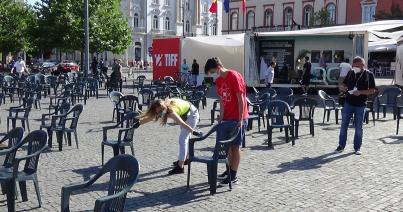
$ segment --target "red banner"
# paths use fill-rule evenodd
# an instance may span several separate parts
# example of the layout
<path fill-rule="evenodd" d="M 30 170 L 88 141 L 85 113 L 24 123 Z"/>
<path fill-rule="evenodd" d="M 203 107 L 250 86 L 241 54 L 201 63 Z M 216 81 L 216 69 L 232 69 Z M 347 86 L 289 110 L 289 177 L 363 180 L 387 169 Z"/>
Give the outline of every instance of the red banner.
<path fill-rule="evenodd" d="M 160 39 L 154 39 L 152 44 L 153 72 L 153 80 L 157 80 L 162 79 L 167 76 L 170 76 L 177 80 L 179 79 L 180 63 L 181 65 L 180 56 L 180 38 L 162 38 Z"/>

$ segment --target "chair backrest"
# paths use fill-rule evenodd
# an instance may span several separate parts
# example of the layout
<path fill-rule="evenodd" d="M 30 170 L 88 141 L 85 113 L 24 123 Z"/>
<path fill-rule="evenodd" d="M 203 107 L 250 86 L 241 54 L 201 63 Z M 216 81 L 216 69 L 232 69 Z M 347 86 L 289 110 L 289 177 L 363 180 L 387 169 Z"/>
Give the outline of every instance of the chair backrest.
<path fill-rule="evenodd" d="M 288 103 L 280 100 L 274 100 L 270 102 L 269 102 L 267 107 L 268 111 L 268 118 L 269 118 L 271 122 L 270 123 L 271 126 L 280 125 L 284 125 L 285 123 L 289 124 L 290 122 L 289 116 L 291 111 L 290 107 L 289 107 Z"/>
<path fill-rule="evenodd" d="M 119 105 L 122 107 L 125 112 L 131 111 L 135 111 L 137 106 L 138 100 L 139 102 L 138 97 L 137 97 L 133 95 L 124 95 L 126 96 L 122 96 L 119 101 Z"/>
<path fill-rule="evenodd" d="M 46 76 L 43 74 L 37 74 L 36 73 L 35 78 L 36 83 L 41 84 L 46 84 Z"/>
<path fill-rule="evenodd" d="M 313 119 L 314 113 L 314 111 L 318 103 L 317 102 L 315 99 L 307 98 L 299 98 L 294 102 L 294 106 L 299 108 L 299 120 L 308 120 Z"/>
<path fill-rule="evenodd" d="M 4 76 L 4 82 L 6 86 L 11 87 L 16 85 L 16 81 L 14 77 L 10 76 Z"/>
<path fill-rule="evenodd" d="M 293 95 L 293 90 L 290 88 L 278 88 L 276 98 L 276 100 L 279 100 L 287 102 L 289 104 L 291 104 L 292 99 L 291 99 Z"/>
<path fill-rule="evenodd" d="M 240 132 L 240 128 L 237 127 L 237 123 L 235 122 L 223 122 L 215 126 L 217 131 L 216 138 L 216 142 L 213 155 L 213 159 L 217 159 L 218 160 L 222 159 L 226 159 L 228 154 L 228 146 L 238 137 Z"/>
<path fill-rule="evenodd" d="M 139 85 L 143 85 L 146 78 L 146 76 L 142 75 L 141 75 L 137 77 L 138 83 Z"/>
<path fill-rule="evenodd" d="M 41 155 L 36 153 L 42 153 L 47 147 L 47 134 L 45 131 L 41 130 L 36 130 L 27 135 L 23 140 L 20 145 L 22 145 L 20 147 L 28 143 L 27 154 L 28 155 L 30 155 L 37 154 L 36 156 L 30 158 L 25 161 L 24 169 L 23 171 L 28 174 L 32 174 L 36 173 L 39 160 L 40 156 Z"/>
<path fill-rule="evenodd" d="M 77 94 L 84 95 L 84 92 L 86 85 L 84 82 L 78 82 L 74 84 L 73 93 L 73 94 Z"/>
<path fill-rule="evenodd" d="M 142 89 L 140 92 L 141 97 L 142 95 L 142 104 L 145 105 L 150 105 L 151 102 L 154 98 L 153 99 L 154 95 L 154 94 L 152 90 L 150 89 Z"/>
<path fill-rule="evenodd" d="M 269 93 L 271 98 L 275 98 L 277 94 L 276 90 L 275 90 L 272 88 L 266 88 L 265 91 L 265 93 Z"/>
<path fill-rule="evenodd" d="M 318 93 L 319 97 L 323 100 L 329 100 L 334 99 L 328 95 L 325 91 L 321 90 L 319 90 Z"/>
<path fill-rule="evenodd" d="M 36 76 L 35 75 L 31 75 L 27 77 L 26 81 L 31 84 L 35 84 L 36 82 Z"/>
<path fill-rule="evenodd" d="M 124 191 L 126 191 L 126 194 L 121 197 L 112 199 L 103 206 L 103 211 L 123 211 L 125 203 L 127 193 L 137 180 L 139 173 L 140 168 L 137 159 L 130 155 L 124 155 L 126 154 L 116 156 L 111 159 L 104 165 L 100 171 L 94 178 L 95 180 L 108 172 L 110 177 L 109 179 L 108 192 L 108 196 Z"/>
<path fill-rule="evenodd" d="M 56 115 L 59 114 L 65 114 L 69 111 L 71 106 L 69 102 L 62 102 L 60 106 L 57 107 L 55 111 Z"/>
<path fill-rule="evenodd" d="M 46 81 L 51 87 L 55 87 L 57 85 L 58 79 L 56 76 L 48 75 L 50 76 L 46 76 Z"/>
<path fill-rule="evenodd" d="M 393 105 L 396 104 L 398 95 L 401 95 L 401 89 L 397 87 L 388 87 L 390 88 L 386 88 L 382 93 L 383 96 L 387 96 L 385 97 L 386 102 L 385 103 L 389 105 Z"/>
<path fill-rule="evenodd" d="M 121 92 L 116 91 L 113 91 L 109 94 L 109 98 L 115 105 L 118 104 L 121 97 L 124 96 Z"/>
<path fill-rule="evenodd" d="M 321 99 L 324 107 L 334 107 L 336 106 L 336 102 L 335 99 L 328 95 L 325 91 L 321 90 L 318 91 L 319 96 Z"/>
<path fill-rule="evenodd" d="M 16 148 L 19 142 L 21 142 L 23 137 L 24 131 L 24 129 L 20 127 L 18 127 L 13 129 L 3 137 L 4 138 L 0 140 L 0 143 L 2 143 L 7 140 L 8 140 L 7 149 Z M 17 151 L 12 151 L 12 150 L 6 154 L 5 157 L 3 164 L 4 167 L 9 168 L 13 166 L 13 162 L 16 156 Z"/>
<path fill-rule="evenodd" d="M 134 133 L 135 128 L 133 128 L 133 125 L 139 121 L 138 119 L 139 113 L 137 112 L 130 112 L 124 116 L 121 121 L 125 127 L 129 129 L 130 130 L 125 131 L 121 139 L 124 142 L 131 142 L 133 141 Z"/>
<path fill-rule="evenodd" d="M 66 117 L 69 118 L 69 117 L 72 118 L 71 123 L 69 128 L 72 129 L 76 129 L 81 112 L 82 114 L 83 109 L 83 105 L 81 104 L 77 104 L 67 112 Z M 63 123 L 64 126 L 65 122 L 65 120 Z"/>

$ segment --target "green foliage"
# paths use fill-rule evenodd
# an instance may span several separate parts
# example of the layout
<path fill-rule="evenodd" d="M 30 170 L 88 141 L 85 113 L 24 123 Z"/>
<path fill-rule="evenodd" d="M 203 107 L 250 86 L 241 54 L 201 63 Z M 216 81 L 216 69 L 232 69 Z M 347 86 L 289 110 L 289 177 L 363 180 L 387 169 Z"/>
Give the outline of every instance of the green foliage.
<path fill-rule="evenodd" d="M 326 26 L 330 26 L 334 24 L 331 19 L 330 14 L 325 8 L 323 8 L 317 12 L 314 13 L 311 25 L 318 26 L 322 26 L 320 27 Z"/>
<path fill-rule="evenodd" d="M 15 53 L 19 51 L 27 51 L 33 48 L 31 33 L 32 27 L 36 25 L 35 13 L 32 8 L 28 6 L 23 3 L 16 2 L 15 4 L 13 0 L 1 0 L 0 3 L 0 51 L 5 55 L 11 52 Z"/>
<path fill-rule="evenodd" d="M 376 20 L 402 20 L 403 18 L 403 12 L 399 5 L 393 3 L 390 10 L 390 13 L 384 12 L 386 11 L 381 11 L 379 12 L 374 16 Z"/>

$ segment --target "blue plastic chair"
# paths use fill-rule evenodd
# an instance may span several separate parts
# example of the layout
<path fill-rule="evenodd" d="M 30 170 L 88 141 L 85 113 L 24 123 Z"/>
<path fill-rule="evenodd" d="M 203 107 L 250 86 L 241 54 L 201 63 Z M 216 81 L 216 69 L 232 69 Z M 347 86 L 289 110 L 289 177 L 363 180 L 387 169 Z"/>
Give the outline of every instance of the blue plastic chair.
<path fill-rule="evenodd" d="M 383 110 L 383 116 L 385 119 L 386 115 L 386 109 L 389 107 L 393 109 L 393 114 L 394 120 L 396 120 L 397 110 L 397 97 L 398 99 L 401 95 L 401 89 L 397 87 L 390 87 L 388 88 L 387 88 L 377 96 L 377 119 L 379 119 L 379 114 L 381 107 Z"/>
<path fill-rule="evenodd" d="M 294 128 L 294 115 L 291 111 L 290 106 L 286 102 L 279 100 L 274 100 L 270 102 L 269 101 L 268 107 L 267 122 L 268 142 L 268 146 L 269 148 L 273 148 L 272 137 L 272 133 L 273 129 L 277 128 L 281 129 L 279 130 L 285 129 L 286 144 L 287 143 L 289 142 L 289 133 L 290 131 L 292 141 L 292 145 L 295 145 Z"/>

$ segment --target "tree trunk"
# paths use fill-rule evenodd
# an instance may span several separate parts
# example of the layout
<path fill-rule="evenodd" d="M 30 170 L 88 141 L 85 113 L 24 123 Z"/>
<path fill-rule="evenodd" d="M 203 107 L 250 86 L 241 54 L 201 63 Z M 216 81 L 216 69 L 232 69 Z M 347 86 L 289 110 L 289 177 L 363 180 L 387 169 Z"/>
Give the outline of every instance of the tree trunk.
<path fill-rule="evenodd" d="M 80 51 L 80 58 L 81 56 L 80 61 L 80 70 L 83 71 L 84 69 L 84 62 L 83 64 L 84 60 L 84 56 L 83 51 Z"/>

